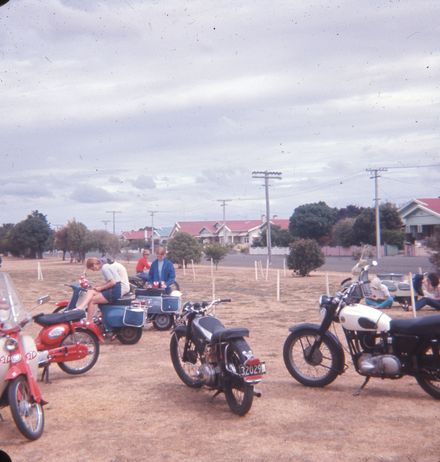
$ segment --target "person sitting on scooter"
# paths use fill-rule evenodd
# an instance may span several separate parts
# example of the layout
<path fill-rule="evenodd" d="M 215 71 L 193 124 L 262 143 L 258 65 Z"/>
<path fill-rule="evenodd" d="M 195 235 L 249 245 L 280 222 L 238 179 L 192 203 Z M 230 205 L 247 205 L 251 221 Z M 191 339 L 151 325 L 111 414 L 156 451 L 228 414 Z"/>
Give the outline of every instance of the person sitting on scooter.
<path fill-rule="evenodd" d="M 439 278 L 437 274 L 433 273 L 429 273 L 424 276 L 422 284 L 423 295 L 420 299 L 416 301 L 415 309 L 418 310 L 427 305 L 432 307 L 440 311 L 440 295 Z"/>
<path fill-rule="evenodd" d="M 110 264 L 112 268 L 116 269 L 118 273 L 121 280 L 121 296 L 129 295 L 130 291 L 130 286 L 127 269 L 126 269 L 124 265 L 119 262 L 115 260 L 114 262 Z"/>
<path fill-rule="evenodd" d="M 379 309 L 386 308 L 390 308 L 393 302 L 393 298 L 390 294 L 388 289 L 386 285 L 382 283 L 378 277 L 374 277 L 370 283 L 370 286 L 372 294 L 368 297 L 365 298 L 366 305 L 374 307 Z"/>
<path fill-rule="evenodd" d="M 96 305 L 101 304 L 106 304 L 115 301 L 121 297 L 121 279 L 116 269 L 107 263 L 103 263 L 99 258 L 89 258 L 86 262 L 86 268 L 95 271 L 101 271 L 105 281 L 104 285 L 97 286 L 88 290 L 80 305 L 76 308 L 83 309 L 87 309 L 87 321 L 92 321 L 96 309 Z"/>
<path fill-rule="evenodd" d="M 147 276 L 141 275 L 142 279 L 147 281 L 149 287 L 153 287 L 157 286 L 161 288 L 165 289 L 165 293 L 169 294 L 172 291 L 171 286 L 175 281 L 175 272 L 173 263 L 165 257 L 166 251 L 164 247 L 161 246 L 156 249 L 156 260 L 152 263 L 149 271 Z"/>

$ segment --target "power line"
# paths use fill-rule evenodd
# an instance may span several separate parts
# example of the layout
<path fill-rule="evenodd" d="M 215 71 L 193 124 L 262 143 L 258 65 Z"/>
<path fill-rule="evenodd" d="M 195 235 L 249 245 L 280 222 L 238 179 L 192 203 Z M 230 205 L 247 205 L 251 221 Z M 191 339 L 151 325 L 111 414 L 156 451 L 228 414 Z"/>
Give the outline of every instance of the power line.
<path fill-rule="evenodd" d="M 118 213 L 123 213 L 120 211 L 113 210 L 111 211 L 106 211 L 106 213 L 111 213 L 113 217 L 113 234 L 115 234 L 115 214 Z"/>
<path fill-rule="evenodd" d="M 260 178 L 264 179 L 265 192 L 266 204 L 266 236 L 267 242 L 268 262 L 271 263 L 271 233 L 270 216 L 269 193 L 269 179 L 276 179 L 281 180 L 282 172 L 275 172 L 265 170 L 267 171 L 252 171 L 252 178 Z"/>

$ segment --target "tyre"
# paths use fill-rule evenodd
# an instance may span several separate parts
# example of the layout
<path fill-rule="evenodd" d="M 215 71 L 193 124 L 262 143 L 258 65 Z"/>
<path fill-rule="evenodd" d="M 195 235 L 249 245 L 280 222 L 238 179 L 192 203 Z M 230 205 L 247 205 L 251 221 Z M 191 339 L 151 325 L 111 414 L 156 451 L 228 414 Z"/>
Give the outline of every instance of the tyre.
<path fill-rule="evenodd" d="M 152 322 L 153 325 L 156 330 L 163 331 L 168 330 L 172 327 L 174 320 L 173 321 L 173 316 L 165 314 L 159 314 L 154 317 L 154 318 Z"/>
<path fill-rule="evenodd" d="M 252 405 L 254 393 L 254 387 L 251 385 L 244 382 L 242 378 L 232 375 L 228 375 L 225 380 L 224 387 L 225 398 L 232 412 L 240 416 L 244 416 L 250 409 Z M 227 360 L 228 368 L 237 373 L 239 372 L 239 367 L 243 362 L 243 358 L 240 357 L 240 351 L 247 351 L 250 347 L 240 349 L 239 342 L 230 343 L 227 355 Z"/>
<path fill-rule="evenodd" d="M 87 330 L 79 329 L 65 337 L 61 344 L 61 346 L 80 344 L 87 346 L 88 350 L 88 354 L 84 358 L 76 360 L 58 363 L 58 366 L 66 373 L 74 375 L 82 374 L 90 370 L 94 366 L 98 359 L 100 350 L 99 342 L 95 334 Z"/>
<path fill-rule="evenodd" d="M 438 349 L 434 350 L 431 345 L 426 345 L 423 349 L 418 358 L 420 372 L 415 376 L 418 383 L 423 390 L 434 398 L 436 399 L 440 399 L 440 358 Z"/>
<path fill-rule="evenodd" d="M 130 345 L 138 343 L 141 337 L 143 332 L 141 327 L 134 327 L 126 326 L 118 329 L 115 333 L 118 340 L 123 344 Z"/>
<path fill-rule="evenodd" d="M 44 413 L 41 404 L 34 402 L 32 398 L 28 382 L 26 376 L 20 375 L 9 384 L 8 391 L 8 400 L 12 416 L 20 432 L 27 438 L 31 440 L 36 440 L 42 435 L 44 427 Z"/>
<path fill-rule="evenodd" d="M 182 333 L 175 331 L 171 338 L 170 347 L 170 353 L 172 362 L 175 370 L 180 379 L 188 386 L 192 388 L 199 388 L 204 384 L 198 377 L 198 370 L 201 365 L 200 357 L 196 349 L 196 347 L 191 341 L 187 353 L 187 361 L 184 360 L 183 356 L 186 340 L 186 336 Z"/>
<path fill-rule="evenodd" d="M 304 385 L 314 387 L 322 387 L 327 385 L 334 381 L 338 375 L 343 372 L 344 362 L 344 354 L 341 346 L 335 337 L 327 332 L 322 338 L 320 346 L 310 355 L 312 348 L 319 335 L 318 328 L 309 325 L 296 327 L 287 338 L 284 344 L 283 353 L 284 362 L 290 374 L 299 382 Z"/>

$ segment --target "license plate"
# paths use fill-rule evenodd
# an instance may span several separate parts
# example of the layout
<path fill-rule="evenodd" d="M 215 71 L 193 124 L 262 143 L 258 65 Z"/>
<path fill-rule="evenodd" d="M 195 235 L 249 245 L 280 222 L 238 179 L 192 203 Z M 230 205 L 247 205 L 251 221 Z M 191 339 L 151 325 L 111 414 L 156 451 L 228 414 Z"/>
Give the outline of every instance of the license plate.
<path fill-rule="evenodd" d="M 266 367 L 264 362 L 258 362 L 260 363 L 252 364 L 244 364 L 240 365 L 240 375 L 244 377 L 257 376 L 258 376 L 262 375 L 266 373 Z"/>

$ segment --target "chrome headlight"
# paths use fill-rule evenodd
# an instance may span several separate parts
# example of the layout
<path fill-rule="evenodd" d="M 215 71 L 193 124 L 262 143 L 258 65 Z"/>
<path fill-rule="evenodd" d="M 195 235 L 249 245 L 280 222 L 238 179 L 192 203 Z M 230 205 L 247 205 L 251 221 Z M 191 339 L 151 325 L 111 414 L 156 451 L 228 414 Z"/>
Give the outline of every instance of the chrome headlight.
<path fill-rule="evenodd" d="M 8 337 L 5 342 L 4 346 L 7 351 L 11 352 L 18 348 L 18 344 L 17 340 L 11 337 Z"/>

